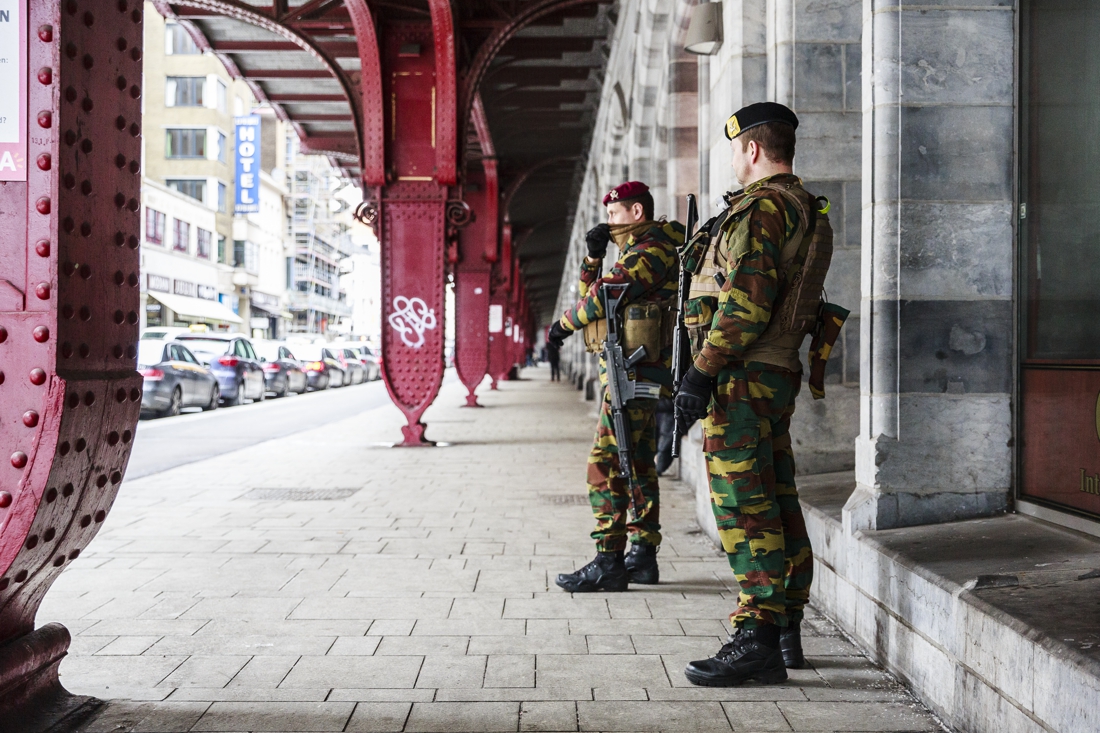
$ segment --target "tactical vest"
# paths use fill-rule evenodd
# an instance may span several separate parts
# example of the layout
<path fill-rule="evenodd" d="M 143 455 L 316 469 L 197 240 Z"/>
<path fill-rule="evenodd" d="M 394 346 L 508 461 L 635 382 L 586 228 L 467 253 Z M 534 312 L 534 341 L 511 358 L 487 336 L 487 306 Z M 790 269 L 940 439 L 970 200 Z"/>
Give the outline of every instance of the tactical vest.
<path fill-rule="evenodd" d="M 815 330 L 822 302 L 824 283 L 832 257 L 833 235 L 828 216 L 828 200 L 810 195 L 799 183 L 766 182 L 759 187 L 731 199 L 726 217 L 710 232 L 700 232 L 685 249 L 683 266 L 692 270 L 693 278 L 685 315 L 693 356 L 699 353 L 707 339 L 727 272 L 748 250 L 750 236 L 748 214 L 752 206 L 770 193 L 777 193 L 798 211 L 798 227 L 781 249 L 778 265 L 779 291 L 767 329 L 743 352 L 742 361 L 755 361 L 793 371 L 802 371 L 798 351 L 806 335 Z"/>

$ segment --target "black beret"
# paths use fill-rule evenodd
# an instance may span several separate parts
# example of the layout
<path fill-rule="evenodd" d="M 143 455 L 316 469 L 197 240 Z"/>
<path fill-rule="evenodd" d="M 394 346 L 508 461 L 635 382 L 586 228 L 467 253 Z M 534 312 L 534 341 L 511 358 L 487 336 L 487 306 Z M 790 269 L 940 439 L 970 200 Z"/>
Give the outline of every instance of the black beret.
<path fill-rule="evenodd" d="M 778 122 L 788 124 L 797 129 L 798 119 L 794 112 L 784 105 L 772 102 L 760 102 L 746 106 L 739 110 L 727 120 L 725 127 L 725 134 L 728 140 L 732 140 L 746 130 L 759 125 L 771 122 Z"/>

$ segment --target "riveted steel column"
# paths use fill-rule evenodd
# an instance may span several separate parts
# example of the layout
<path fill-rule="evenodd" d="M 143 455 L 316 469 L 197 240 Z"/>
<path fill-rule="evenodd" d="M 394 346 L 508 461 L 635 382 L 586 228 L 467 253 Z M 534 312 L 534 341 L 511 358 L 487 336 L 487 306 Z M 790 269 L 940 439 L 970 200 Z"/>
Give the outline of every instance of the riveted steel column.
<path fill-rule="evenodd" d="M 58 3 L 33 1 L 25 5 L 29 70 L 27 123 L 26 180 L 0 183 L 0 398 L 5 407 L 0 424 L 0 721 L 16 721 L 19 708 L 43 694 L 60 692 L 56 669 L 68 646 L 69 632 L 54 623 L 34 631 L 35 613 L 55 577 L 89 544 L 107 515 L 123 477 L 140 406 L 141 382 L 135 370 L 137 332 L 142 49 L 142 4 L 137 0 L 62 0 Z"/>
<path fill-rule="evenodd" d="M 465 201 L 475 213 L 473 220 L 459 235 L 459 261 L 455 267 L 455 367 L 468 392 L 466 406 L 479 407 L 475 392 L 483 380 L 489 367 L 489 336 L 488 331 L 492 265 L 486 261 L 484 255 L 490 242 L 495 246 L 498 235 L 497 207 L 498 197 L 495 160 L 482 160 L 483 170 L 469 170 L 466 179 Z"/>
<path fill-rule="evenodd" d="M 423 23 L 388 25 L 383 32 L 382 71 L 386 118 L 387 185 L 381 191 L 379 231 L 382 252 L 383 346 L 383 372 L 389 393 L 409 423 L 402 428 L 405 446 L 428 445 L 420 417 L 437 395 L 443 374 L 446 207 L 448 189 L 437 181 L 437 116 L 442 112 L 437 104 L 437 67 L 454 64 L 454 59 L 437 59 L 431 24 Z"/>

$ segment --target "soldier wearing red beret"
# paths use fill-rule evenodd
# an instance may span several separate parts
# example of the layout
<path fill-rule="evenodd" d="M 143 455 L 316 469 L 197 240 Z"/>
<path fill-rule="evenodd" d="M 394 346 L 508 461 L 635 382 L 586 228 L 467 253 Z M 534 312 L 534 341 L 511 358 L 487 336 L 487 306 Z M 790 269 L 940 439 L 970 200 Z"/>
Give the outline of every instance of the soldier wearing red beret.
<path fill-rule="evenodd" d="M 656 385 L 662 397 L 671 397 L 672 330 L 679 269 L 677 250 L 684 240 L 684 229 L 678 222 L 655 221 L 653 197 L 644 183 L 631 180 L 612 189 L 602 198 L 609 220 L 586 233 L 587 256 L 581 266 L 579 290 L 581 297 L 550 329 L 548 340 L 558 346 L 575 331 L 584 330 L 589 351 L 599 350 L 605 316 L 600 290 L 603 283 L 628 284 L 621 313 L 662 320 L 644 331 L 657 334 L 646 347 L 647 357 L 635 367 L 636 380 Z M 659 518 L 659 488 L 655 465 L 657 398 L 628 401 L 633 469 L 645 500 L 645 509 L 629 522 L 630 492 L 625 480 L 619 476 L 618 453 L 607 392 L 605 388 L 600 419 L 589 459 L 587 483 L 596 526 L 591 535 L 596 542 L 597 558 L 576 572 L 559 574 L 555 583 L 569 592 L 626 591 L 629 583 L 654 584 L 658 582 L 657 550 L 661 540 Z M 610 240 L 617 244 L 620 254 L 607 275 L 599 276 Z M 631 323 L 625 324 L 627 351 L 637 347 L 630 344 Z M 606 367 L 601 358 L 600 371 L 601 386 L 606 387 Z M 624 555 L 629 540 L 632 549 Z"/>

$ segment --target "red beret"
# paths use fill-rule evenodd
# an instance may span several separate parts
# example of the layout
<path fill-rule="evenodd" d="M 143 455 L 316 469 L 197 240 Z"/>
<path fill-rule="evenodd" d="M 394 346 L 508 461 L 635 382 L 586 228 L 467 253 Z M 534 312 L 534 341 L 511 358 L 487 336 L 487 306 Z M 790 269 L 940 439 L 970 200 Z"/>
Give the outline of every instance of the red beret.
<path fill-rule="evenodd" d="M 631 181 L 620 184 L 603 197 L 603 205 L 606 206 L 610 203 L 623 200 L 637 197 L 649 191 L 649 187 L 644 183 L 637 181 Z"/>

